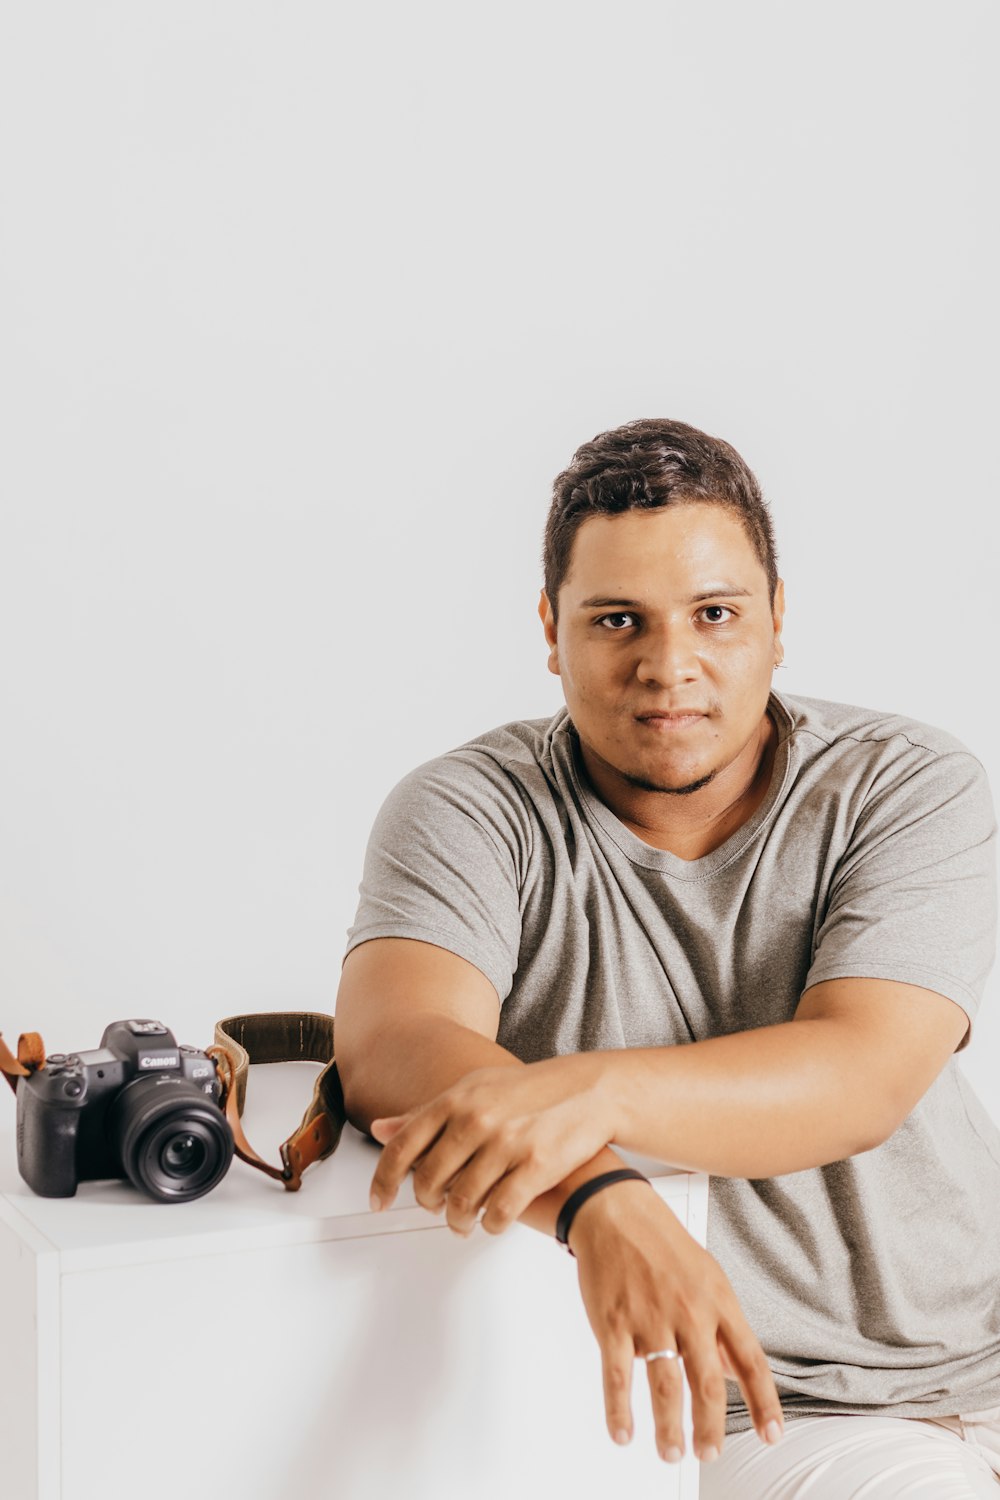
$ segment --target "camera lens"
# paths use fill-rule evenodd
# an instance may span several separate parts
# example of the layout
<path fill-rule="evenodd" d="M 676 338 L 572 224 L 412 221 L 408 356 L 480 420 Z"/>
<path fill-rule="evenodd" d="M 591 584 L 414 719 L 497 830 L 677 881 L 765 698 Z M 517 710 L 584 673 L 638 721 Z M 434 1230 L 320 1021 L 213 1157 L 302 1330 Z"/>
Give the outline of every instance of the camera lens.
<path fill-rule="evenodd" d="M 233 1135 L 222 1111 L 193 1084 L 184 1079 L 159 1077 L 136 1079 L 119 1094 L 110 1126 L 119 1138 L 123 1171 L 136 1186 L 160 1201 L 187 1201 L 200 1196 L 215 1187 L 229 1169 L 234 1151 Z"/>
<path fill-rule="evenodd" d="M 167 1174 L 178 1177 L 189 1177 L 203 1165 L 206 1155 L 204 1143 L 191 1134 L 182 1134 L 174 1137 L 167 1142 L 162 1149 L 160 1157 L 160 1165 Z"/>

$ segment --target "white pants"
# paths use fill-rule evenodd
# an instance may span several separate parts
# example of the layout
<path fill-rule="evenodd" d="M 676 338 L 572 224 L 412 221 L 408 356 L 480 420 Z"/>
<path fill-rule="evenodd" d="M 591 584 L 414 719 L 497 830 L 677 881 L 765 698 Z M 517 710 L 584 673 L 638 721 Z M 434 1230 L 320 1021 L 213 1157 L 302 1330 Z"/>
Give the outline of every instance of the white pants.
<path fill-rule="evenodd" d="M 788 1419 L 782 1440 L 772 1447 L 762 1443 L 753 1430 L 725 1438 L 721 1456 L 712 1464 L 701 1466 L 699 1500 L 973 1500 L 1000 1500 L 1000 1407 L 961 1416 L 919 1419 L 841 1415 Z"/>

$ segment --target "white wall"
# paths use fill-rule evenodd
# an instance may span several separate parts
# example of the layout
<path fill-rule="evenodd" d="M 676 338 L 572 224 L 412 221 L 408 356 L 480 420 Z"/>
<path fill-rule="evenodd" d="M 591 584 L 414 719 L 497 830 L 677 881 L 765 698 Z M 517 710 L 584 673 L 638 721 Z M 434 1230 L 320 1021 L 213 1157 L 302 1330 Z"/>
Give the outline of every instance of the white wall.
<path fill-rule="evenodd" d="M 571 3 L 273 4 L 93 2 L 5 6 L 0 26 L 3 317 L 0 594 L 0 1026 L 40 1029 L 51 1047 L 93 1046 L 110 1018 L 158 1014 L 186 1040 L 207 1043 L 214 1017 L 238 1008 L 331 1008 L 370 823 L 386 791 L 412 766 L 506 719 L 552 714 L 562 702 L 535 613 L 548 486 L 581 440 L 633 416 L 674 415 L 730 439 L 756 470 L 773 504 L 789 601 L 785 690 L 887 707 L 948 726 L 981 755 L 1000 785 L 995 737 L 997 300 L 995 6 L 991 3 Z M 998 984 L 966 1064 L 1000 1118 Z"/>

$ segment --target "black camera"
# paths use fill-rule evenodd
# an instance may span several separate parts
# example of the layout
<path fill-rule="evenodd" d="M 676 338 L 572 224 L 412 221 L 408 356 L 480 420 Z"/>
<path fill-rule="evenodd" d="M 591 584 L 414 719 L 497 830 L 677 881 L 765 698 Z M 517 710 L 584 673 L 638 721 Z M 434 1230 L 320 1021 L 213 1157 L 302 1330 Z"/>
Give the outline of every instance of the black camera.
<path fill-rule="evenodd" d="M 229 1169 L 235 1149 L 232 1133 L 221 1106 L 222 1087 L 213 1058 L 193 1047 L 178 1046 L 171 1032 L 158 1021 L 132 1019 L 108 1025 L 97 1050 L 48 1056 L 44 1067 L 21 1080 L 17 1092 L 17 1152 L 20 1175 L 39 1196 L 73 1197 L 80 1181 L 125 1177 L 156 1200 L 174 1202 L 196 1199 L 216 1186 Z"/>

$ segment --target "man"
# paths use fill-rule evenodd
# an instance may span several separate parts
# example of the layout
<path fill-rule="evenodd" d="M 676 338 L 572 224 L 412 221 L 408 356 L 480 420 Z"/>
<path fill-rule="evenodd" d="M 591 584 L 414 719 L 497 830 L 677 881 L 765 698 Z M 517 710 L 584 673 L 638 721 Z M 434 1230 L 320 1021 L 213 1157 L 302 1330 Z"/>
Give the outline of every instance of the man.
<path fill-rule="evenodd" d="M 509 723 L 415 769 L 387 797 L 373 828 L 337 1001 L 338 1059 L 350 1117 L 385 1145 L 373 1182 L 373 1207 L 386 1206 L 411 1167 L 418 1201 L 460 1233 L 501 1232 L 516 1218 L 550 1234 L 566 1204 L 584 1304 L 602 1351 L 608 1432 L 629 1441 L 631 1365 L 646 1358 L 660 1455 L 674 1461 L 682 1453 L 680 1360 L 689 1383 L 703 1496 L 793 1496 L 808 1478 L 810 1499 L 996 1493 L 1000 1444 L 1000 1136 L 956 1066 L 993 957 L 995 820 L 982 767 L 954 738 L 904 718 L 773 692 L 785 605 L 769 515 L 753 475 L 731 446 L 680 423 L 648 419 L 597 436 L 556 480 L 546 531 L 540 616 L 567 707 L 548 720 Z M 647 1183 L 605 1176 L 622 1165 L 614 1145 L 712 1174 L 708 1252 L 695 1245 Z"/>

